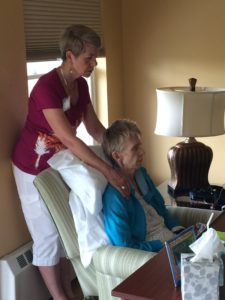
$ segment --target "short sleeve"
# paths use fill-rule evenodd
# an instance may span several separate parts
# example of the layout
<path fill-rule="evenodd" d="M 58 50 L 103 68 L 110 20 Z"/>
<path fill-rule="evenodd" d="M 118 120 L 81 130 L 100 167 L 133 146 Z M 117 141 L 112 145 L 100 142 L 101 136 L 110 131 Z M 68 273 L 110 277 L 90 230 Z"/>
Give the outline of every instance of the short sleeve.
<path fill-rule="evenodd" d="M 48 108 L 62 108 L 63 103 L 62 99 L 66 98 L 66 94 L 58 76 L 56 69 L 55 69 L 50 72 L 40 77 L 38 81 L 31 92 L 30 99 L 34 101 L 36 106 L 37 110 L 40 110 Z"/>

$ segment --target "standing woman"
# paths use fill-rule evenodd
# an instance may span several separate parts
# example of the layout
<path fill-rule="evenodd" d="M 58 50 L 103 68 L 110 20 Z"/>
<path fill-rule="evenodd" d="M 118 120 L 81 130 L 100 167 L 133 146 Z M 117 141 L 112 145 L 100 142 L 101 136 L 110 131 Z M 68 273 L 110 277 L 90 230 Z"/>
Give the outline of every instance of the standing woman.
<path fill-rule="evenodd" d="M 82 25 L 73 25 L 65 29 L 61 39 L 60 46 L 62 61 L 62 65 L 39 78 L 30 95 L 28 113 L 24 128 L 14 150 L 13 157 L 13 169 L 19 195 L 25 219 L 33 240 L 33 264 L 37 266 L 54 300 L 67 300 L 72 298 L 71 288 L 62 273 L 63 251 L 56 228 L 39 194 L 33 184 L 33 180 L 38 173 L 49 167 L 47 161 L 60 149 L 68 148 L 84 162 L 102 172 L 109 182 L 125 196 L 129 195 L 129 185 L 124 177 L 92 152 L 88 146 L 76 136 L 77 127 L 83 122 L 89 134 L 101 144 L 105 129 L 95 114 L 90 98 L 87 83 L 83 77 L 89 77 L 97 64 L 96 59 L 101 45 L 99 36 L 90 28 Z"/>

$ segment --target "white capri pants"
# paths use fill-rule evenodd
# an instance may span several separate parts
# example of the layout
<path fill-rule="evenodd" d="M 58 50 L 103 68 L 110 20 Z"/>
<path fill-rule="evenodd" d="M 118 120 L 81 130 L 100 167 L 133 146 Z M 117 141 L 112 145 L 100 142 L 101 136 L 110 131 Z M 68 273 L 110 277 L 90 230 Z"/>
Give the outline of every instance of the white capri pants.
<path fill-rule="evenodd" d="M 40 266 L 52 266 L 56 265 L 59 261 L 61 256 L 62 257 L 66 255 L 61 244 L 57 229 L 45 204 L 33 183 L 33 179 L 37 176 L 26 173 L 22 171 L 13 164 L 13 170 L 18 192 L 24 216 L 30 233 L 33 240 L 33 265 Z"/>

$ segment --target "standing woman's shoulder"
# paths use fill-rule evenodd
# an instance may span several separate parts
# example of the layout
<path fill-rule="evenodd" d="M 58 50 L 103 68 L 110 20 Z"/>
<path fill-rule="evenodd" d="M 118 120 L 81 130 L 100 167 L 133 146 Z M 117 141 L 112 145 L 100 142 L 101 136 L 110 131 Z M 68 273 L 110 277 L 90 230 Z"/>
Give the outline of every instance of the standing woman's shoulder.
<path fill-rule="evenodd" d="M 52 69 L 52 70 L 45 74 L 40 76 L 33 88 L 31 93 L 36 92 L 39 88 L 43 87 L 44 88 L 49 88 L 54 85 L 54 86 L 58 86 L 60 84 L 62 88 L 62 85 L 60 83 L 60 79 L 58 75 L 57 70 L 56 68 Z"/>
<path fill-rule="evenodd" d="M 57 72 L 57 69 L 54 69 L 49 72 L 41 76 L 36 83 L 33 88 L 30 95 L 30 99 L 31 101 L 35 101 L 39 109 L 40 109 L 57 106 L 55 107 L 61 108 L 62 106 L 62 99 L 66 97 L 66 93 L 61 82 Z"/>

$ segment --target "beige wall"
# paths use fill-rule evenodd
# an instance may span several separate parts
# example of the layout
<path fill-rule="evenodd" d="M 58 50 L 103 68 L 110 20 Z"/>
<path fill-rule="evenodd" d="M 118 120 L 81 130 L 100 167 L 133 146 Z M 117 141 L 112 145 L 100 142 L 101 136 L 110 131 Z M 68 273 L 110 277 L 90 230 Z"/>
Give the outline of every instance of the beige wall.
<path fill-rule="evenodd" d="M 154 132 L 156 113 L 156 103 L 155 88 L 162 86 L 187 85 L 188 78 L 193 77 L 198 78 L 198 85 L 205 86 L 225 86 L 225 19 L 223 13 L 225 9 L 225 2 L 221 0 L 191 0 L 187 1 L 181 0 L 103 0 L 103 18 L 107 63 L 107 79 L 108 91 L 109 123 L 118 118 L 125 117 L 135 119 L 141 126 L 146 154 L 146 165 L 156 183 L 160 182 L 169 177 L 169 169 L 166 157 L 169 148 L 181 139 L 155 136 Z M 0 32 L 1 36 L 0 61 L 0 128 L 1 132 L 0 153 L 0 232 L 1 239 L 0 248 L 0 257 L 25 243 L 30 239 L 24 223 L 11 171 L 10 158 L 12 149 L 25 116 L 27 100 L 23 25 L 22 10 L 22 0 L 1 1 L 0 8 Z M 201 139 L 213 148 L 214 158 L 210 171 L 210 182 L 225 183 L 224 167 L 225 163 L 224 151 L 225 147 L 225 136 Z"/>
<path fill-rule="evenodd" d="M 0 146 L 0 236 L 1 240 L 0 245 L 0 257 L 4 254 L 8 253 L 29 240 L 29 236 L 24 223 L 11 170 L 11 154 L 14 143 L 23 122 L 26 111 L 26 88 L 25 65 L 25 59 L 22 12 L 22 0 L 12 0 L 8 1 L 2 1 L 0 5 L 0 34 L 1 38 L 0 57 Z"/>
<path fill-rule="evenodd" d="M 156 114 L 156 98 L 155 91 L 156 87 L 182 85 L 188 85 L 188 78 L 193 77 L 198 79 L 197 86 L 210 86 L 225 87 L 225 20 L 224 16 L 225 4 L 224 0 L 192 0 L 188 1 L 182 0 L 122 0 L 123 64 L 123 87 L 125 116 L 137 120 L 142 129 L 146 153 L 146 165 L 156 183 L 165 180 L 170 174 L 166 156 L 169 148 L 182 139 L 157 136 L 154 133 Z M 210 171 L 210 182 L 225 183 L 225 157 L 224 153 L 225 145 L 225 135 L 218 137 L 200 139 L 213 148 L 214 156 Z"/>
<path fill-rule="evenodd" d="M 121 0 L 102 0 L 103 14 L 102 12 L 103 20 L 103 26 L 104 42 L 106 54 L 107 79 L 108 103 L 108 117 L 109 125 L 113 120 L 124 117 L 124 97 L 123 90 L 124 92 L 123 79 L 123 72 L 122 49 L 122 33 L 121 4 Z"/>

